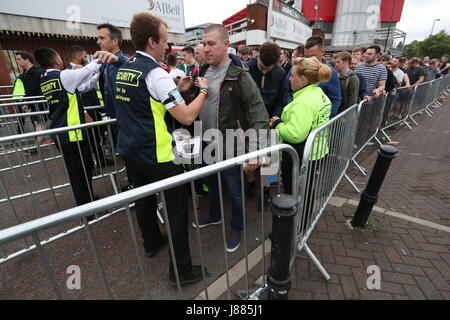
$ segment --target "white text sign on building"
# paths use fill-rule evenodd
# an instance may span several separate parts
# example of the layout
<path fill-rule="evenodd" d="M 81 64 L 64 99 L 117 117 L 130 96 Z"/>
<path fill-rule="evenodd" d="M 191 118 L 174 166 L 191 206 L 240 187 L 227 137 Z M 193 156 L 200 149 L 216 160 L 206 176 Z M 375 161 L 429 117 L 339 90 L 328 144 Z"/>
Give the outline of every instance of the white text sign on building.
<path fill-rule="evenodd" d="M 273 38 L 287 41 L 299 44 L 304 44 L 308 38 L 312 36 L 312 29 L 299 21 L 277 12 L 273 11 L 272 15 L 271 36 Z"/>

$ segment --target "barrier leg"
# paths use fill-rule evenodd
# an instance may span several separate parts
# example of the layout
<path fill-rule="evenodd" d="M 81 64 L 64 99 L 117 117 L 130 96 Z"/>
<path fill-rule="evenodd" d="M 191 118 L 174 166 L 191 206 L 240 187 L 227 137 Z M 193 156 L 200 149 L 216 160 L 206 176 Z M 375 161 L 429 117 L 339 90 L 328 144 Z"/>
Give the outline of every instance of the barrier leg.
<path fill-rule="evenodd" d="M 380 146 L 381 147 L 383 145 L 377 137 L 375 137 L 375 139 Z"/>
<path fill-rule="evenodd" d="M 410 116 L 409 119 L 411 119 L 412 122 L 417 126 L 419 126 L 419 124 L 414 120 L 412 116 Z"/>
<path fill-rule="evenodd" d="M 383 135 L 387 138 L 389 142 L 392 142 L 391 138 L 389 137 L 385 131 L 385 130 L 382 129 L 381 131 Z"/>
<path fill-rule="evenodd" d="M 352 159 L 352 161 L 358 169 L 362 174 L 363 176 L 367 176 L 367 171 L 358 164 L 355 159 Z"/>
<path fill-rule="evenodd" d="M 349 177 L 346 173 L 344 176 L 346 179 L 355 190 L 357 193 L 361 193 L 361 191 Z"/>
<path fill-rule="evenodd" d="M 413 130 L 413 129 L 409 123 L 405 120 L 403 121 L 407 127 L 411 130 Z"/>
<path fill-rule="evenodd" d="M 321 263 L 313 253 L 310 249 L 308 245 L 305 242 L 304 247 L 305 251 L 311 259 L 315 265 L 319 270 L 326 280 L 330 280 L 331 278 L 330 276 Z"/>

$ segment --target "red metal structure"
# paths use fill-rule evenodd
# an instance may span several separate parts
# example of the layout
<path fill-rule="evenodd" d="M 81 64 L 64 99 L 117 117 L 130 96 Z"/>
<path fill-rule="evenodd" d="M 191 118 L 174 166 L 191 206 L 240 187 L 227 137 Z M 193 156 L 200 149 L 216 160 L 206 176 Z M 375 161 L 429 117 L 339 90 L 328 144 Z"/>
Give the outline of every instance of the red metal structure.
<path fill-rule="evenodd" d="M 398 22 L 400 21 L 405 2 L 405 0 L 382 0 L 380 11 L 381 9 L 380 22 Z M 318 12 L 318 19 L 327 22 L 331 22 L 335 21 L 337 4 L 338 0 L 320 0 L 320 8 Z M 311 21 L 316 21 L 316 12 L 314 8 L 317 0 L 303 0 L 302 9 L 304 15 Z M 394 15 L 391 14 L 394 8 Z"/>

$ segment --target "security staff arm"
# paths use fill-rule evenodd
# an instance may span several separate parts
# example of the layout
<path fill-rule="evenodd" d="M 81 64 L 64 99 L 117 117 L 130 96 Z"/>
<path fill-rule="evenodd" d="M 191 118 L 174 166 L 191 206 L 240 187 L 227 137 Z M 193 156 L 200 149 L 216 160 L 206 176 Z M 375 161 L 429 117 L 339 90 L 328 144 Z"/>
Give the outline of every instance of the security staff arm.
<path fill-rule="evenodd" d="M 100 68 L 102 64 L 98 64 L 96 60 L 94 60 L 84 67 L 80 69 L 74 70 L 66 70 L 62 71 L 60 76 L 61 78 L 62 85 L 69 93 L 73 93 L 82 85 L 92 80 L 93 76 Z"/>
<path fill-rule="evenodd" d="M 196 120 L 202 109 L 204 102 L 207 98 L 207 94 L 201 94 L 193 101 L 188 105 L 185 103 L 174 82 L 167 72 L 160 68 L 156 68 L 146 76 L 146 81 L 147 87 L 151 95 L 159 99 L 163 103 L 170 114 L 179 122 L 184 125 L 191 125 Z M 204 78 L 198 78 L 200 88 L 208 88 L 208 81 Z"/>
<path fill-rule="evenodd" d="M 81 84 L 78 88 L 78 90 L 80 93 L 84 93 L 89 91 L 93 89 L 97 83 L 99 79 L 99 75 L 97 72 L 91 79 L 86 82 Z"/>
<path fill-rule="evenodd" d="M 182 124 L 188 126 L 192 124 L 198 117 L 202 109 L 207 96 L 203 94 L 199 94 L 195 100 L 188 105 L 184 102 L 175 107 L 168 110 L 171 115 L 178 121 Z"/>

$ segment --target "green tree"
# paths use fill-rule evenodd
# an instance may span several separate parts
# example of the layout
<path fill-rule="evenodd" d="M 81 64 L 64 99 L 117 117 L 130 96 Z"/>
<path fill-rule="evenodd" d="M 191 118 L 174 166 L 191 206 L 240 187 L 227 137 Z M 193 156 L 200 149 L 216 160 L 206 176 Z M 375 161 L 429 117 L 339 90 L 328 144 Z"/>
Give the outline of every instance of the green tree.
<path fill-rule="evenodd" d="M 429 56 L 432 58 L 441 58 L 445 54 L 450 54 L 450 36 L 444 29 L 442 31 L 432 36 L 427 38 L 422 41 L 414 41 L 404 47 L 403 55 L 410 56 L 422 57 Z"/>
<path fill-rule="evenodd" d="M 409 44 L 405 45 L 405 46 L 403 50 L 403 55 L 408 57 L 419 56 L 418 49 L 418 47 L 419 41 L 415 40 Z"/>

